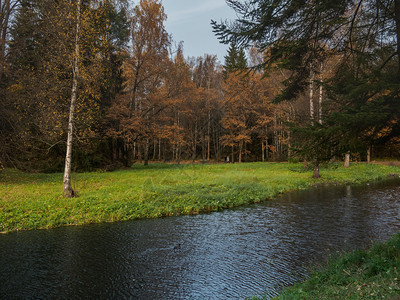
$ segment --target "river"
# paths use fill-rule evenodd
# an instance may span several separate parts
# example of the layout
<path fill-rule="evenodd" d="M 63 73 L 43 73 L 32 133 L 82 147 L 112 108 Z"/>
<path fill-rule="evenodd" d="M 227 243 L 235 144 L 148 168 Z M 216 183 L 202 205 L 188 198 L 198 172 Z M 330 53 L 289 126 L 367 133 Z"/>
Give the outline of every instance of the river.
<path fill-rule="evenodd" d="M 72 227 L 14 233 L 0 236 L 0 299 L 7 299 L 228 299 L 239 299 L 255 295 L 276 295 L 283 287 L 303 279 L 309 274 L 309 266 L 323 262 L 327 256 L 345 250 L 367 247 L 371 242 L 384 240 L 400 230 L 400 181 L 393 181 L 384 183 L 360 186 L 320 187 L 304 191 L 293 192 L 264 203 L 209 214 Z"/>

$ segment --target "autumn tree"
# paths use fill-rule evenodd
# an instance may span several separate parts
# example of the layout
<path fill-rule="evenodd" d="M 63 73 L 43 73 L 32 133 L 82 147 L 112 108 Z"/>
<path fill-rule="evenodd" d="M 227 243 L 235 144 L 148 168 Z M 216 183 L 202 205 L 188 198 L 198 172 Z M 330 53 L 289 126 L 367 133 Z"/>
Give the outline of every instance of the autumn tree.
<path fill-rule="evenodd" d="M 263 142 L 267 140 L 266 133 L 266 129 L 271 121 L 270 110 L 271 106 L 268 88 L 268 80 L 264 77 L 262 72 L 250 72 L 246 71 L 247 65 L 247 60 L 244 55 L 244 51 L 236 49 L 232 44 L 225 59 L 225 72 L 226 76 L 224 88 L 224 116 L 222 119 L 222 124 L 225 129 L 225 133 L 222 139 L 223 143 L 231 148 L 232 161 L 235 161 L 235 148 L 237 148 L 239 163 L 242 162 L 243 154 L 247 157 L 248 153 L 250 152 L 247 148 L 254 140 L 259 138 L 263 139 L 262 146 L 267 146 Z M 252 60 L 256 59 L 252 56 Z M 262 155 L 265 155 L 263 150 Z"/>
<path fill-rule="evenodd" d="M 12 143 L 13 153 L 9 160 L 17 167 L 30 170 L 53 171 L 61 171 L 65 156 L 65 146 L 73 77 L 73 65 L 75 52 L 76 14 L 76 2 L 57 2 L 42 0 L 24 0 L 19 7 L 10 34 L 10 45 L 7 58 L 10 76 L 10 85 L 7 91 L 7 98 L 13 104 L 9 106 L 15 110 L 15 120 L 13 127 L 13 138 L 19 142 Z M 121 28 L 124 22 L 122 8 L 114 6 L 114 11 L 120 11 L 120 17 L 105 24 L 106 14 L 103 4 L 110 1 L 85 1 L 81 3 L 79 53 L 79 90 L 77 94 L 76 105 L 74 144 L 79 146 L 74 149 L 73 168 L 87 169 L 100 165 L 101 160 L 92 156 L 99 142 L 101 118 L 106 104 L 104 95 L 112 89 L 118 89 L 118 82 L 113 86 L 105 84 L 106 69 L 113 69 L 114 79 L 119 79 L 116 55 L 124 41 L 118 35 L 117 22 Z M 108 55 L 106 55 L 105 44 L 110 45 Z"/>
<path fill-rule="evenodd" d="M 206 161 L 210 160 L 211 148 L 215 149 L 214 150 L 215 157 L 219 160 L 221 152 L 220 142 L 221 131 L 219 127 L 220 121 L 222 116 L 220 107 L 222 94 L 221 93 L 222 86 L 221 67 L 219 64 L 215 55 L 206 54 L 202 57 L 198 57 L 193 72 L 193 79 L 198 89 L 201 104 L 198 112 L 201 117 L 198 125 L 201 148 L 202 161 Z"/>
<path fill-rule="evenodd" d="M 10 26 L 14 17 L 20 1 L 18 0 L 5 0 L 0 2 L 0 145 L 0 169 L 2 168 L 4 163 L 9 160 L 9 156 L 12 152 L 9 145 L 11 144 L 12 138 L 13 125 L 15 122 L 15 113 L 12 104 L 7 94 L 7 89 L 9 85 L 10 71 L 6 59 L 8 53 L 7 48 L 7 44 L 9 37 Z"/>
<path fill-rule="evenodd" d="M 172 157 L 178 164 L 180 163 L 183 150 L 187 145 L 187 136 L 188 132 L 185 129 L 186 116 L 189 112 L 188 101 L 189 97 L 195 94 L 195 86 L 191 79 L 190 69 L 185 60 L 183 54 L 183 45 L 181 42 L 176 51 L 176 55 L 171 60 L 168 71 L 165 77 L 165 81 L 163 87 L 165 97 L 164 101 L 167 106 L 161 115 L 162 115 L 164 122 L 160 122 L 160 118 L 155 122 L 161 125 L 159 132 L 162 132 L 164 139 L 172 148 Z"/>
<path fill-rule="evenodd" d="M 78 88 L 79 69 L 80 49 L 80 28 L 81 0 L 77 0 L 76 5 L 76 23 L 74 48 L 73 61 L 73 69 L 71 97 L 69 113 L 68 127 L 67 138 L 67 145 L 65 163 L 65 167 L 63 181 L 64 186 L 63 189 L 63 196 L 66 198 L 76 197 L 76 191 L 73 190 L 71 184 L 71 175 L 72 153 L 72 141 L 73 139 L 74 127 L 75 107 L 77 98 Z"/>
<path fill-rule="evenodd" d="M 62 3 L 58 6 L 46 1 L 23 1 L 16 17 L 16 23 L 11 32 L 11 43 L 9 53 L 10 66 L 13 77 L 13 81 L 9 91 L 19 117 L 14 133 L 20 140 L 18 148 L 20 154 L 21 166 L 30 169 L 47 169 L 52 163 L 56 170 L 61 166 L 63 160 L 59 157 L 59 166 L 55 166 L 53 154 L 57 155 L 61 154 L 64 141 L 65 126 L 68 122 L 68 99 L 71 95 L 70 81 L 72 76 L 71 55 L 75 53 L 73 45 L 75 40 L 75 25 L 76 5 Z M 44 167 L 42 163 L 46 155 L 49 159 L 48 166 Z"/>
<path fill-rule="evenodd" d="M 268 50 L 270 54 L 264 62 L 262 66 L 278 66 L 291 73 L 284 82 L 285 86 L 276 101 L 295 99 L 310 87 L 310 100 L 314 99 L 314 91 L 312 85 L 320 81 L 315 74 L 319 64 L 328 55 L 341 55 L 340 61 L 328 82 L 324 82 L 325 92 L 330 103 L 324 102 L 326 106 L 325 113 L 324 126 L 314 126 L 315 137 L 332 133 L 325 122 L 338 125 L 342 135 L 331 135 L 330 138 L 340 138 L 330 152 L 332 156 L 345 153 L 351 149 L 359 150 L 361 144 L 365 144 L 364 135 L 384 130 L 387 140 L 398 132 L 398 123 L 399 57 L 400 2 L 396 0 L 378 1 L 374 0 L 356 1 L 338 1 L 334 2 L 325 0 L 300 2 L 296 1 L 279 2 L 266 0 L 241 2 L 232 0 L 228 0 L 228 4 L 235 9 L 240 18 L 231 24 L 213 22 L 214 29 L 223 42 L 229 43 L 234 42 L 242 46 L 256 44 L 261 51 Z M 322 143 L 313 143 L 323 152 L 325 145 L 324 139 L 311 137 L 312 128 L 309 128 L 310 138 Z M 316 113 L 312 106 L 314 102 L 310 101 L 310 116 L 314 119 Z M 305 127 L 309 124 L 298 124 Z"/>
<path fill-rule="evenodd" d="M 143 155 L 145 165 L 148 165 L 150 140 L 154 131 L 153 126 L 158 115 L 167 106 L 163 99 L 168 99 L 162 93 L 161 87 L 169 66 L 168 48 L 170 44 L 170 37 L 166 31 L 164 25 L 166 17 L 161 1 L 155 0 L 141 0 L 139 4 L 134 8 L 133 16 L 131 22 L 131 37 L 132 45 L 128 53 L 129 57 L 123 64 L 123 70 L 125 79 L 124 86 L 125 86 L 124 93 L 117 98 L 112 105 L 109 111 L 109 116 L 115 123 L 114 127 L 108 132 L 112 136 L 122 138 L 126 147 L 127 157 L 126 163 L 129 164 L 132 153 L 136 151 L 137 146 Z"/>
<path fill-rule="evenodd" d="M 6 67 L 6 45 L 8 40 L 11 21 L 17 9 L 20 2 L 19 0 L 4 0 L 0 2 L 0 75 L 3 76 L 5 75 Z M 2 81 L 4 78 L 2 76 Z"/>

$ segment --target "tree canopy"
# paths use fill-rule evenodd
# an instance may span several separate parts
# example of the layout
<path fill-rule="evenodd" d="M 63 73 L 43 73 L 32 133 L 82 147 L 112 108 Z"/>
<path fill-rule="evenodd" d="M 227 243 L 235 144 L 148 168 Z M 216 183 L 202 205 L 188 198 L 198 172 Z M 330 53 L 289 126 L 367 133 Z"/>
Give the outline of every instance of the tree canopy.
<path fill-rule="evenodd" d="M 325 106 L 324 123 L 317 126 L 307 123 L 296 123 L 294 127 L 310 127 L 307 136 L 311 138 L 318 136 L 319 143 L 312 143 L 321 154 L 327 142 L 335 137 L 334 133 L 340 132 L 326 159 L 350 150 L 360 150 L 361 144 L 365 147 L 377 140 L 395 138 L 399 131 L 400 105 L 399 107 L 400 73 L 399 45 L 400 37 L 400 0 L 362 0 L 352 1 L 348 0 L 330 1 L 326 0 L 306 1 L 286 1 L 266 0 L 242 1 L 228 0 L 227 2 L 238 14 L 239 18 L 232 22 L 212 23 L 214 31 L 223 43 L 234 43 L 242 47 L 255 44 L 265 55 L 265 59 L 256 67 L 270 70 L 277 68 L 288 71 L 287 76 L 282 82 L 284 87 L 274 101 L 295 100 L 310 89 L 310 109 L 312 114 L 314 84 L 320 86 L 324 91 L 324 102 Z M 319 78 L 329 72 L 324 81 Z M 330 65 L 330 70 L 323 69 L 326 64 Z M 305 149 L 304 144 L 300 148 Z"/>
<path fill-rule="evenodd" d="M 318 166 L 325 161 L 341 158 L 350 151 L 355 159 L 363 160 L 372 149 L 375 156 L 395 156 L 400 154 L 399 57 L 399 0 L 341 0 L 279 1 L 275 0 L 227 1 L 228 5 L 237 12 L 238 20 L 212 23 L 213 29 L 222 42 L 230 45 L 222 64 L 212 53 L 197 57 L 186 57 L 183 43 L 175 43 L 165 27 L 167 16 L 160 0 L 141 0 L 134 4 L 127 1 L 105 0 L 91 0 L 55 2 L 50 0 L 7 0 L 1 2 L 0 71 L 0 167 L 15 167 L 23 170 L 53 172 L 62 170 L 66 153 L 67 135 L 73 146 L 71 171 L 99 169 L 109 170 L 139 162 L 147 164 L 151 161 L 225 161 L 233 162 L 256 161 L 308 160 Z M 72 131 L 68 130 L 72 94 L 76 96 Z M 77 6 L 80 2 L 79 22 L 77 16 Z"/>

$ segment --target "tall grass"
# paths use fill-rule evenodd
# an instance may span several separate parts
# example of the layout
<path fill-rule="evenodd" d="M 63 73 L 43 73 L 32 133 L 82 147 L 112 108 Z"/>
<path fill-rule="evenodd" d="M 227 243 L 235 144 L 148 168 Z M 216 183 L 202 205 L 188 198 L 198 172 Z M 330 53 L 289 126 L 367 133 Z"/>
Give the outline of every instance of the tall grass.
<path fill-rule="evenodd" d="M 330 261 L 326 268 L 316 272 L 306 281 L 295 285 L 285 290 L 277 299 L 287 300 L 290 299 L 400 299 L 400 233 L 385 243 L 375 244 L 370 250 L 366 251 L 357 250 Z"/>
<path fill-rule="evenodd" d="M 347 169 L 337 165 L 329 165 L 321 170 L 322 178 L 318 180 L 312 179 L 312 171 L 305 169 L 302 164 L 272 163 L 246 163 L 242 164 L 186 165 L 154 164 L 147 167 L 137 166 L 127 169 L 106 173 L 97 172 L 73 174 L 73 187 L 78 191 L 79 197 L 70 199 L 62 199 L 62 174 L 30 174 L 11 169 L 3 170 L 0 174 L 0 232 L 7 232 L 23 230 L 50 228 L 67 225 L 72 225 L 169 216 L 183 214 L 194 214 L 215 211 L 274 198 L 279 194 L 292 190 L 308 188 L 313 185 L 321 183 L 362 183 L 386 178 L 387 174 L 400 172 L 399 168 L 391 166 L 356 164 Z"/>

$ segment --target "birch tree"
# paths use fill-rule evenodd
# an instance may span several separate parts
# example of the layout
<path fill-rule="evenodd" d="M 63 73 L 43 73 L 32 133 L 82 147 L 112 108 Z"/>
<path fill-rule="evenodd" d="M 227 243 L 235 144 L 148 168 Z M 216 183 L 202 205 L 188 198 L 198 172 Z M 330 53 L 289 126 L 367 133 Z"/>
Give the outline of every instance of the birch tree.
<path fill-rule="evenodd" d="M 19 4 L 19 0 L 0 0 L 0 75 L 4 74 L 5 69 L 6 47 L 7 40 L 8 38 L 11 20 Z"/>
<path fill-rule="evenodd" d="M 16 9 L 19 4 L 19 0 L 0 0 L 0 145 L 0 170 L 1 170 L 6 159 L 11 150 L 9 148 L 11 133 L 14 121 L 14 114 L 12 110 L 12 104 L 8 101 L 7 92 L 9 85 L 9 79 L 10 75 L 9 69 L 6 64 L 7 51 L 6 46 L 8 40 L 11 21 L 14 16 Z"/>
<path fill-rule="evenodd" d="M 304 150 L 309 150 L 319 161 L 337 155 L 342 156 L 349 151 L 353 152 L 364 151 L 372 142 L 379 143 L 386 139 L 393 139 L 399 131 L 400 105 L 398 90 L 400 89 L 400 0 L 337 0 L 284 1 L 266 0 L 244 1 L 228 0 L 227 3 L 238 13 L 238 18 L 233 22 L 212 23 L 214 30 L 223 43 L 235 42 L 242 46 L 249 46 L 255 43 L 261 51 L 269 50 L 271 54 L 262 64 L 263 67 L 278 66 L 291 72 L 285 83 L 285 87 L 275 100 L 279 101 L 296 99 L 310 86 L 307 82 L 310 78 L 310 71 L 314 71 L 312 66 L 324 61 L 325 56 L 340 55 L 340 62 L 324 85 L 330 103 L 324 101 L 324 120 L 311 129 L 309 124 L 297 124 L 304 129 L 302 137 L 320 151 L 324 152 L 326 144 L 336 148 L 320 155 L 304 144 Z M 309 134 L 308 139 L 304 132 Z"/>
<path fill-rule="evenodd" d="M 73 57 L 73 73 L 72 82 L 71 97 L 69 115 L 67 141 L 67 146 L 66 153 L 64 174 L 63 179 L 63 195 L 65 198 L 69 198 L 77 196 L 76 191 L 72 190 L 71 179 L 72 150 L 73 143 L 74 125 L 75 106 L 77 98 L 78 91 L 79 75 L 79 65 L 80 49 L 79 45 L 80 37 L 80 24 L 81 4 L 81 0 L 76 0 L 76 18 L 75 41 L 75 51 Z"/>

